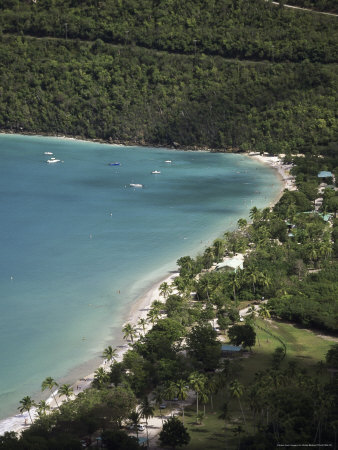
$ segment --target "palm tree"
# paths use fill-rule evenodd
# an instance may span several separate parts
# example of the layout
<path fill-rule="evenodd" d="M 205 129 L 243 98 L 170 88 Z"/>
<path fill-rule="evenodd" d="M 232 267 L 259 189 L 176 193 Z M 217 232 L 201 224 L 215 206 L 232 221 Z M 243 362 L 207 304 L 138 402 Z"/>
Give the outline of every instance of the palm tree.
<path fill-rule="evenodd" d="M 252 207 L 249 214 L 250 219 L 252 219 L 254 223 L 255 222 L 259 220 L 261 215 L 260 210 L 256 207 Z"/>
<path fill-rule="evenodd" d="M 160 310 L 159 312 L 158 308 L 154 308 L 150 309 L 147 315 L 147 316 L 154 326 L 155 321 L 157 321 L 159 319 L 160 315 Z"/>
<path fill-rule="evenodd" d="M 142 327 L 143 331 L 143 334 L 145 334 L 145 328 L 148 323 L 147 319 L 143 318 L 140 318 L 138 322 L 138 325 Z"/>
<path fill-rule="evenodd" d="M 68 384 L 63 384 L 59 389 L 59 397 L 64 396 L 66 397 L 67 401 L 68 401 L 70 397 L 73 393 L 73 388 Z"/>
<path fill-rule="evenodd" d="M 109 381 L 109 376 L 107 372 L 101 367 L 99 367 L 94 373 L 94 384 L 95 384 L 99 387 L 100 387 L 105 383 Z"/>
<path fill-rule="evenodd" d="M 263 320 L 268 319 L 271 317 L 270 314 L 270 312 L 265 304 L 261 304 L 259 308 L 259 315 Z"/>
<path fill-rule="evenodd" d="M 47 377 L 42 383 L 41 387 L 43 391 L 47 389 L 49 389 L 52 393 L 52 395 L 57 406 L 59 408 L 55 395 L 55 391 L 54 394 L 52 391 L 54 387 L 58 387 L 59 386 L 57 382 L 51 377 Z"/>
<path fill-rule="evenodd" d="M 177 388 L 175 383 L 171 381 L 170 382 L 166 384 L 164 393 L 167 400 L 168 398 L 170 402 L 177 394 Z"/>
<path fill-rule="evenodd" d="M 163 401 L 165 395 L 164 394 L 164 390 L 162 386 L 158 386 L 154 391 L 153 393 L 154 395 L 154 399 L 156 403 L 156 404 L 160 406 Z M 160 415 L 162 423 L 163 426 L 163 421 L 162 412 L 161 408 L 159 408 Z"/>
<path fill-rule="evenodd" d="M 210 395 L 211 407 L 212 411 L 213 409 L 213 394 L 216 394 L 219 390 L 219 386 L 217 378 L 214 376 L 210 377 L 209 376 L 207 383 L 208 387 L 208 391 Z"/>
<path fill-rule="evenodd" d="M 197 405 L 197 416 L 199 411 L 198 406 L 199 394 L 203 389 L 205 385 L 206 379 L 204 375 L 197 372 L 193 372 L 189 377 L 189 383 L 191 387 L 195 392 L 196 393 Z"/>
<path fill-rule="evenodd" d="M 32 416 L 31 418 L 30 410 L 36 405 L 35 403 L 30 396 L 26 396 L 21 400 L 20 401 L 21 407 L 18 407 L 19 411 L 22 413 L 25 411 L 27 411 L 29 415 L 31 422 L 32 423 L 33 423 Z"/>
<path fill-rule="evenodd" d="M 47 402 L 43 400 L 41 400 L 37 405 L 38 409 L 37 413 L 40 418 L 43 416 L 45 416 L 47 411 L 49 411 L 51 408 L 49 404 L 47 404 Z"/>
<path fill-rule="evenodd" d="M 253 288 L 253 292 L 255 295 L 255 289 L 258 277 L 258 273 L 259 273 L 256 267 L 255 266 L 251 266 L 246 270 L 245 274 L 248 282 L 252 283 Z"/>
<path fill-rule="evenodd" d="M 267 287 L 271 284 L 271 280 L 269 276 L 263 272 L 260 272 L 258 275 L 258 281 L 259 285 L 263 287 Z"/>
<path fill-rule="evenodd" d="M 232 289 L 233 291 L 233 295 L 235 303 L 236 307 L 237 305 L 236 292 L 236 288 L 238 288 L 242 285 L 241 284 L 240 276 L 238 272 L 234 272 L 233 274 L 230 274 L 229 281 L 229 285 Z"/>
<path fill-rule="evenodd" d="M 203 413 L 202 411 L 198 413 L 196 417 L 197 421 L 198 424 L 202 424 L 202 421 L 205 415 L 204 412 Z"/>
<path fill-rule="evenodd" d="M 114 349 L 110 346 L 109 346 L 103 350 L 102 358 L 104 358 L 108 360 L 109 361 L 115 360 L 115 359 L 117 356 L 117 350 L 115 347 Z"/>
<path fill-rule="evenodd" d="M 147 446 L 149 447 L 148 425 L 148 420 L 149 418 L 154 416 L 154 408 L 149 402 L 148 398 L 146 396 L 141 403 L 141 410 L 140 408 L 141 416 L 146 420 L 147 440 Z"/>
<path fill-rule="evenodd" d="M 226 427 L 226 422 L 228 418 L 228 404 L 226 403 L 224 403 L 221 408 L 221 414 L 219 415 L 219 419 L 224 420 Z M 226 433 L 226 428 L 225 431 Z"/>
<path fill-rule="evenodd" d="M 136 335 L 137 335 L 135 327 L 129 323 L 128 323 L 123 327 L 122 331 L 124 334 L 124 339 L 128 339 L 129 336 L 133 344 L 133 340 Z"/>
<path fill-rule="evenodd" d="M 204 385 L 204 389 L 201 390 L 200 395 L 200 399 L 203 404 L 204 416 L 206 415 L 205 407 L 207 402 L 208 402 L 209 398 L 208 393 L 209 395 L 209 390 Z"/>
<path fill-rule="evenodd" d="M 141 417 L 141 413 L 135 410 L 136 411 L 131 412 L 129 416 L 129 418 L 131 421 L 135 429 L 136 429 L 137 439 L 138 441 L 138 426 L 140 423 Z"/>
<path fill-rule="evenodd" d="M 233 433 L 239 437 L 238 448 L 240 448 L 241 435 L 244 431 L 241 425 L 238 425 L 237 427 L 233 429 Z"/>
<path fill-rule="evenodd" d="M 181 406 L 182 408 L 183 422 L 184 424 L 184 400 L 186 400 L 188 393 L 187 382 L 184 380 L 180 379 L 175 383 L 176 389 L 176 395 L 178 399 L 182 401 Z"/>
<path fill-rule="evenodd" d="M 230 384 L 230 390 L 232 397 L 233 397 L 237 398 L 239 402 L 240 408 L 241 409 L 245 425 L 246 425 L 245 415 L 244 414 L 241 402 L 240 403 L 240 398 L 243 394 L 243 386 L 239 383 L 237 379 L 234 379 Z"/>
<path fill-rule="evenodd" d="M 213 245 L 215 256 L 217 261 L 220 261 L 222 258 L 224 254 L 225 250 L 225 242 L 221 239 L 219 238 L 214 241 Z"/>
<path fill-rule="evenodd" d="M 163 282 L 159 287 L 160 294 L 166 299 L 172 292 L 173 290 L 172 286 L 170 286 L 167 282 Z"/>
<path fill-rule="evenodd" d="M 209 269 L 214 261 L 215 257 L 214 249 L 210 247 L 209 247 L 205 250 L 204 254 L 205 266 L 206 269 Z"/>
<path fill-rule="evenodd" d="M 246 227 L 247 225 L 247 220 L 242 218 L 240 218 L 237 222 L 238 227 L 241 229 Z"/>

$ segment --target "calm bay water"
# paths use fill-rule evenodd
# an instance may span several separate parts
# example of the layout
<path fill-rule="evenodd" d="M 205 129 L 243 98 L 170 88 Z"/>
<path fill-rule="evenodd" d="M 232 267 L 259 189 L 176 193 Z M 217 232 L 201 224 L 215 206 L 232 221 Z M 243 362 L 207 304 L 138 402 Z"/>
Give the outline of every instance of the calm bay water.
<path fill-rule="evenodd" d="M 42 380 L 49 375 L 61 382 L 70 381 L 85 368 L 84 360 L 93 368 L 94 360 L 120 333 L 121 326 L 131 304 L 155 281 L 174 268 L 176 259 L 187 254 L 194 255 L 227 229 L 234 228 L 239 217 L 247 217 L 251 206 L 264 207 L 275 198 L 282 184 L 273 170 L 241 155 L 187 152 L 162 149 L 114 146 L 52 138 L 11 135 L 0 135 L 0 362 L 0 419 L 16 412 L 19 401 L 25 394 L 37 398 Z M 52 152 L 62 163 L 46 165 L 46 151 Z M 143 183 L 144 189 L 130 188 L 129 183 Z M 121 166 L 109 166 L 108 162 L 120 162 Z M 159 175 L 150 174 L 152 170 L 162 171 Z"/>

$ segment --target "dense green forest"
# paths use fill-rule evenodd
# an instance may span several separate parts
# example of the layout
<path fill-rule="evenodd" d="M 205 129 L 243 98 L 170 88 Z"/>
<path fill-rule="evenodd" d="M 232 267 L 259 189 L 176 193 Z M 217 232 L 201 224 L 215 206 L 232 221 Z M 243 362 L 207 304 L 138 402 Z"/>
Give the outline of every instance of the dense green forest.
<path fill-rule="evenodd" d="M 3 0 L 0 26 L 5 33 L 22 33 L 37 36 L 46 36 L 92 40 L 99 39 L 111 43 L 132 43 L 140 46 L 173 52 L 186 53 L 202 52 L 208 54 L 215 54 L 225 57 L 253 59 L 266 59 L 278 62 L 287 60 L 300 62 L 305 59 L 315 62 L 332 62 L 337 60 L 337 49 L 335 44 L 337 35 L 336 19 L 300 12 L 290 11 L 286 8 L 279 8 L 264 0 L 249 2 L 245 0 L 203 0 L 182 2 L 178 0 L 165 1 L 157 0 L 108 0 L 104 1 L 40 0 L 35 3 L 25 2 L 17 0 Z"/>
<path fill-rule="evenodd" d="M 333 13 L 338 13 L 338 8 L 336 0 L 287 0 L 289 1 L 283 3 L 287 4 L 292 5 L 300 7 L 312 9 L 318 11 L 328 12 Z"/>
<path fill-rule="evenodd" d="M 243 0 L 178 2 L 119 0 L 99 1 L 40 0 L 35 3 L 16 0 L 4 0 L 0 6 L 0 73 L 1 85 L 0 108 L 0 127 L 9 130 L 28 132 L 45 132 L 124 142 L 209 147 L 219 149 L 236 148 L 285 153 L 312 152 L 315 146 L 337 140 L 337 18 L 281 8 L 263 0 L 248 2 Z"/>
<path fill-rule="evenodd" d="M 171 145 L 175 142 L 182 146 L 206 146 L 214 148 L 237 147 L 275 153 L 309 152 L 318 144 L 326 145 L 337 137 L 337 94 L 338 76 L 337 65 L 303 62 L 298 64 L 288 63 L 250 62 L 224 59 L 217 56 L 171 54 L 129 46 L 114 46 L 98 40 L 94 43 L 75 40 L 32 39 L 23 36 L 11 37 L 3 35 L 0 44 L 0 77 L 1 81 L 0 122 L 2 128 L 27 132 L 47 132 L 117 141 Z"/>

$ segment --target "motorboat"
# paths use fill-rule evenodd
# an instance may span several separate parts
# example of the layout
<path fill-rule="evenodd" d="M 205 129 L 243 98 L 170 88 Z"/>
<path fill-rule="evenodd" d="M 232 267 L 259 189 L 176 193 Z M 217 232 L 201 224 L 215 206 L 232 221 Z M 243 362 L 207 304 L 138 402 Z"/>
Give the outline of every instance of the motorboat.
<path fill-rule="evenodd" d="M 53 153 L 51 152 L 44 152 L 45 155 L 53 155 Z"/>
<path fill-rule="evenodd" d="M 109 166 L 120 166 L 121 165 L 120 162 L 111 162 L 113 163 L 108 163 Z"/>
<path fill-rule="evenodd" d="M 59 159 L 57 159 L 54 157 L 51 158 L 46 161 L 46 162 L 50 164 L 55 163 L 61 162 L 61 160 Z"/>
<path fill-rule="evenodd" d="M 152 174 L 160 174 L 161 172 L 157 170 L 155 170 L 150 173 Z"/>
<path fill-rule="evenodd" d="M 166 160 L 165 163 L 171 163 L 173 161 L 169 160 Z"/>
<path fill-rule="evenodd" d="M 143 184 L 131 183 L 130 182 L 130 187 L 139 188 L 143 188 Z"/>

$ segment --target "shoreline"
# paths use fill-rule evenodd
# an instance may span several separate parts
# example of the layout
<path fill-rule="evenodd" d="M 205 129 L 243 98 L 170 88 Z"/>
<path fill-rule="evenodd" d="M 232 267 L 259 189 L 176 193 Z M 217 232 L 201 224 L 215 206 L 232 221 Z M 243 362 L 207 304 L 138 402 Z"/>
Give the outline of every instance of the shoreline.
<path fill-rule="evenodd" d="M 159 287 L 161 283 L 166 282 L 169 284 L 179 275 L 177 271 L 173 270 L 157 281 L 130 305 L 130 310 L 125 314 L 122 328 L 126 323 L 130 323 L 135 326 L 141 318 L 146 318 L 150 305 L 155 300 L 165 301 L 159 294 Z M 279 157 L 260 155 L 253 152 L 247 153 L 240 152 L 239 154 L 247 156 L 276 170 L 279 178 L 283 184 L 278 194 L 267 206 L 271 207 L 276 204 L 283 194 L 285 189 L 295 189 L 294 182 L 290 180 L 290 175 L 288 172 L 290 166 L 284 165 Z M 28 413 L 26 412 L 0 420 L 0 436 L 8 431 L 20 432 L 26 429 L 30 426 Z M 94 372 L 91 373 L 76 380 L 71 386 L 73 387 L 75 396 L 90 387 L 92 381 L 94 377 Z M 111 346 L 116 346 L 118 356 L 116 360 L 121 361 L 124 355 L 129 348 L 128 342 L 123 340 L 120 336 L 116 336 Z M 46 401 L 52 409 L 56 408 L 56 404 L 51 394 Z M 75 138 L 63 136 L 51 136 L 47 135 L 38 135 L 44 137 L 53 137 L 62 139 L 79 140 Z M 87 140 L 87 142 L 102 143 L 114 145 L 126 145 L 110 142 L 101 142 L 93 140 Z M 57 396 L 57 390 L 55 393 L 58 403 L 61 404 L 65 401 Z M 36 418 L 36 408 L 32 408 L 31 413 L 32 417 Z M 103 361 L 98 367 L 107 368 L 107 364 Z M 2 133 L 7 134 L 30 135 L 27 133 Z M 149 323 L 145 330 L 146 332 L 153 326 Z M 199 149 L 203 151 L 213 152 L 213 149 Z M 220 151 L 220 153 L 232 153 L 229 151 Z M 173 151 L 179 148 L 171 148 Z M 32 133 L 31 135 L 38 136 Z M 165 146 L 158 146 L 163 148 Z"/>

